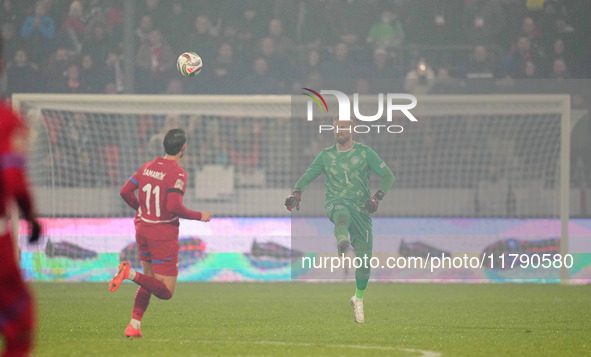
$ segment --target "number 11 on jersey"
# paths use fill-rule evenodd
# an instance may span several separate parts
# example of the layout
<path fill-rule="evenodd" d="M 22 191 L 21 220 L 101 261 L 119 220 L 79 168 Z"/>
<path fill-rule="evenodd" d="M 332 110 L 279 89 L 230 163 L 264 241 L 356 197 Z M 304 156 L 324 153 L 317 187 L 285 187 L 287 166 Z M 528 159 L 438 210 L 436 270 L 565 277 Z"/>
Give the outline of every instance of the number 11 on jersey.
<path fill-rule="evenodd" d="M 151 203 L 150 205 L 151 198 L 152 193 L 154 196 L 155 201 L 156 217 L 160 217 L 161 213 L 160 208 L 160 186 L 156 185 L 152 191 L 152 186 L 149 182 L 148 184 L 144 185 L 142 189 L 143 192 L 146 192 L 146 201 L 147 215 L 151 214 Z"/>

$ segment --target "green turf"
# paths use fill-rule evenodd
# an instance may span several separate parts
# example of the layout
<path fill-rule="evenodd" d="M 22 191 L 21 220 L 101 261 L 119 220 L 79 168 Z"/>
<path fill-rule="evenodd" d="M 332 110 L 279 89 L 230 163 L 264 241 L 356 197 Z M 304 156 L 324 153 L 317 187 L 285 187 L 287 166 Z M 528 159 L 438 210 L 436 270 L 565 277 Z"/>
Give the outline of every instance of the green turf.
<path fill-rule="evenodd" d="M 490 284 L 486 285 L 370 283 L 365 295 L 366 325 L 354 324 L 349 298 L 354 294 L 354 283 L 233 283 L 181 283 L 171 301 L 161 301 L 153 297 L 142 326 L 145 339 L 128 340 L 122 334 L 129 320 L 136 286 L 127 282 L 115 293 L 108 292 L 107 283 L 36 283 L 34 287 L 38 299 L 39 325 L 36 352 L 37 356 L 223 356 L 228 355 L 305 356 L 417 356 L 428 350 L 447 356 L 537 356 L 544 355 L 575 356 L 591 354 L 591 286 L 528 285 L 524 284 Z"/>

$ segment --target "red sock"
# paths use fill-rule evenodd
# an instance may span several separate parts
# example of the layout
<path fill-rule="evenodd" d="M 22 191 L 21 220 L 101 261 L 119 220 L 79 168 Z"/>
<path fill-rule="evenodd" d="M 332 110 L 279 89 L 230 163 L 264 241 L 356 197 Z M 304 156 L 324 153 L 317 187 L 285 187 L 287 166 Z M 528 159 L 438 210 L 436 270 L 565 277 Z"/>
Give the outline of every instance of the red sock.
<path fill-rule="evenodd" d="M 155 278 L 136 272 L 136 277 L 132 280 L 150 293 L 155 295 L 157 298 L 167 300 L 171 298 L 172 294 L 163 283 Z"/>
<path fill-rule="evenodd" d="M 147 290 L 140 286 L 137 290 L 133 310 L 132 315 L 132 319 L 136 320 L 141 321 L 144 313 L 148 307 L 151 295 Z"/>
<path fill-rule="evenodd" d="M 2 356 L 5 357 L 15 357 L 28 356 L 33 346 L 33 333 L 35 324 L 33 314 L 33 309 L 32 302 L 28 296 L 20 298 L 20 302 L 17 308 L 20 311 L 16 318 L 5 321 L 1 327 L 1 332 L 4 336 L 4 350 Z"/>

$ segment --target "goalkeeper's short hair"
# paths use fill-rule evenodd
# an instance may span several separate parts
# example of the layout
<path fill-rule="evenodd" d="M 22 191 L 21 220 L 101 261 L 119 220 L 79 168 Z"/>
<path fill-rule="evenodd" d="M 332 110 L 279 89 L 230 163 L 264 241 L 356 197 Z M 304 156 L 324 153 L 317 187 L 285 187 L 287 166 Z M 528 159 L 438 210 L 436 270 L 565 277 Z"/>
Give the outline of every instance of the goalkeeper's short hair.
<path fill-rule="evenodd" d="M 170 155 L 174 155 L 178 154 L 186 143 L 186 139 L 185 130 L 176 128 L 178 129 L 172 129 L 167 132 L 164 139 L 163 144 L 166 154 Z"/>

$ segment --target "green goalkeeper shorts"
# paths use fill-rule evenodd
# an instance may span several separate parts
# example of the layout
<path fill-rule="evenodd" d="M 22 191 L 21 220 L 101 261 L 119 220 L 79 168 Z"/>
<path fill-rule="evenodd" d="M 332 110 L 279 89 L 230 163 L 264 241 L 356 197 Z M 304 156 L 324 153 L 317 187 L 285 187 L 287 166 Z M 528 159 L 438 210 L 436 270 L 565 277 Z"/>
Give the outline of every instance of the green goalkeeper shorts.
<path fill-rule="evenodd" d="M 326 203 L 325 206 L 328 218 L 334 223 L 333 216 L 340 210 L 346 210 L 350 216 L 350 224 L 348 230 L 351 243 L 355 250 L 357 256 L 366 253 L 371 256 L 373 244 L 372 221 L 370 214 L 362 207 L 358 207 L 349 202 L 342 200 L 334 200 Z"/>

